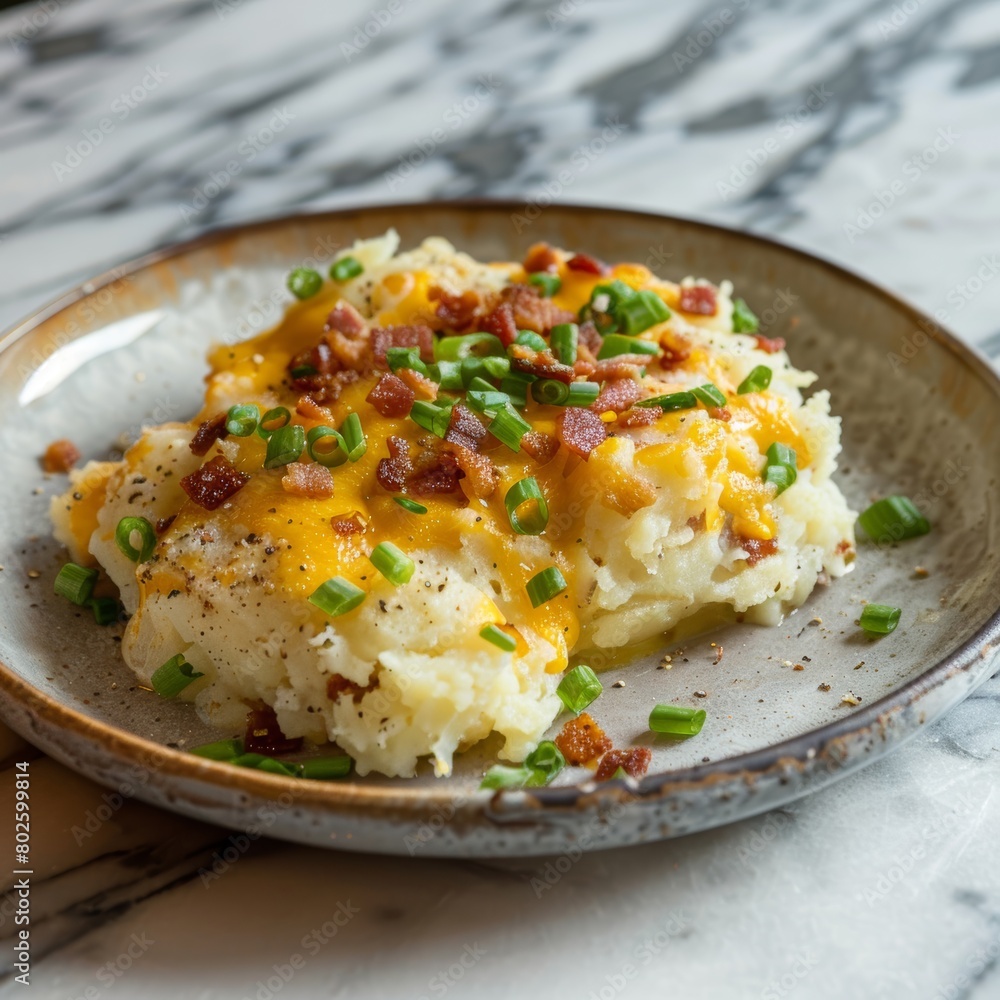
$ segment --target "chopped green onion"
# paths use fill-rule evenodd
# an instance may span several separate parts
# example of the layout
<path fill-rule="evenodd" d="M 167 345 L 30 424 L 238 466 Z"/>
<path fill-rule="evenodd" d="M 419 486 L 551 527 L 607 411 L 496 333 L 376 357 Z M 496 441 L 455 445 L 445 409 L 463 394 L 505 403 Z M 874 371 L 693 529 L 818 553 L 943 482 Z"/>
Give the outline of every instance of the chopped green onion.
<path fill-rule="evenodd" d="M 619 334 L 609 334 L 604 339 L 597 356 L 598 360 L 602 360 L 624 354 L 630 354 L 645 355 L 653 357 L 660 353 L 659 345 L 655 342 L 639 338 L 626 336 Z"/>
<path fill-rule="evenodd" d="M 428 509 L 426 506 L 403 496 L 396 496 L 393 499 L 399 506 L 411 513 L 421 515 L 427 513 Z"/>
<path fill-rule="evenodd" d="M 338 576 L 326 581 L 309 596 L 308 601 L 318 608 L 330 617 L 336 617 L 344 614 L 354 609 L 364 601 L 366 592 L 343 578 Z"/>
<path fill-rule="evenodd" d="M 313 365 L 300 365 L 291 369 L 290 372 L 292 379 L 299 379 L 318 374 L 318 370 Z"/>
<path fill-rule="evenodd" d="M 352 758 L 346 755 L 332 755 L 309 759 L 298 764 L 298 773 L 301 778 L 309 780 L 327 780 L 343 778 L 349 774 L 353 763 Z"/>
<path fill-rule="evenodd" d="M 479 787 L 483 790 L 493 790 L 515 788 L 523 788 L 532 777 L 531 773 L 526 767 L 516 766 L 494 765 L 486 773 Z"/>
<path fill-rule="evenodd" d="M 90 599 L 99 574 L 97 569 L 83 567 L 69 561 L 59 571 L 54 582 L 54 593 L 80 606 L 85 605 Z"/>
<path fill-rule="evenodd" d="M 489 356 L 485 357 L 469 357 L 462 360 L 461 365 L 461 386 L 468 388 L 474 380 L 501 379 L 509 373 L 510 367 L 510 360 L 505 356 Z M 489 388 L 495 388 L 490 383 Z"/>
<path fill-rule="evenodd" d="M 858 518 L 859 524 L 868 536 L 875 541 L 902 540 L 916 537 L 929 533 L 931 525 L 907 496 L 893 495 L 877 501 L 864 511 Z"/>
<path fill-rule="evenodd" d="M 697 398 L 693 392 L 682 391 L 655 396 L 638 401 L 634 405 L 640 407 L 659 407 L 666 413 L 695 408 L 697 404 Z"/>
<path fill-rule="evenodd" d="M 306 436 L 306 447 L 308 454 L 311 459 L 328 468 L 338 467 L 347 461 L 347 447 L 339 431 L 324 425 L 311 428 Z"/>
<path fill-rule="evenodd" d="M 151 677 L 151 683 L 155 692 L 163 698 L 174 698 L 189 685 L 204 675 L 200 672 L 195 671 L 192 665 L 185 660 L 183 654 L 176 654 L 153 673 Z"/>
<path fill-rule="evenodd" d="M 588 665 L 580 664 L 575 667 L 566 674 L 559 683 L 556 693 L 568 710 L 578 715 L 594 701 L 603 692 L 603 687 L 595 672 Z"/>
<path fill-rule="evenodd" d="M 572 366 L 577 360 L 578 354 L 579 328 L 574 322 L 555 325 L 550 332 L 550 346 L 553 354 L 560 363 Z"/>
<path fill-rule="evenodd" d="M 367 439 L 364 433 L 359 414 L 352 411 L 345 419 L 340 428 L 340 433 L 344 443 L 348 459 L 352 463 L 358 461 L 367 451 Z"/>
<path fill-rule="evenodd" d="M 706 719 L 706 714 L 704 710 L 664 704 L 658 704 L 651 711 L 648 724 L 650 731 L 678 736 L 694 736 L 700 732 Z"/>
<path fill-rule="evenodd" d="M 90 599 L 87 603 L 93 613 L 96 624 L 106 626 L 118 620 L 121 610 L 121 602 L 115 597 L 99 597 Z"/>
<path fill-rule="evenodd" d="M 450 426 L 451 414 L 451 407 L 424 400 L 416 400 L 413 404 L 409 415 L 412 420 L 424 429 L 430 431 L 440 438 L 444 438 Z"/>
<path fill-rule="evenodd" d="M 601 392 L 599 383 L 588 381 L 576 381 L 569 384 L 569 395 L 563 405 L 568 406 L 585 407 L 593 404 Z"/>
<path fill-rule="evenodd" d="M 528 276 L 528 282 L 533 285 L 539 288 L 543 297 L 551 297 L 558 293 L 561 287 L 561 278 L 557 275 L 545 272 L 537 272 Z"/>
<path fill-rule="evenodd" d="M 257 432 L 260 437 L 267 439 L 276 431 L 288 425 L 291 419 L 290 411 L 286 407 L 280 406 L 269 410 L 261 417 L 257 428 Z"/>
<path fill-rule="evenodd" d="M 773 484 L 777 487 L 776 495 L 780 494 L 794 483 L 797 477 L 797 456 L 794 450 L 786 445 L 776 442 L 768 448 L 766 455 L 766 461 L 763 474 L 764 481 Z"/>
<path fill-rule="evenodd" d="M 445 336 L 438 339 L 434 347 L 436 361 L 457 361 L 470 356 L 507 355 L 502 343 L 495 335 L 485 332 L 476 332 L 462 335 Z"/>
<path fill-rule="evenodd" d="M 707 407 L 724 407 L 727 401 L 725 395 L 714 384 L 708 383 L 691 390 L 692 394 L 702 403 Z"/>
<path fill-rule="evenodd" d="M 257 428 L 260 417 L 260 411 L 258 406 L 254 404 L 239 404 L 231 407 L 227 413 L 226 429 L 229 434 L 239 437 L 246 437 L 251 435 Z"/>
<path fill-rule="evenodd" d="M 889 634 L 897 627 L 901 614 L 901 608 L 878 604 L 867 604 L 863 609 L 858 623 L 865 631 L 877 634 Z"/>
<path fill-rule="evenodd" d="M 584 307 L 588 314 L 586 317 L 581 310 L 581 318 L 592 318 L 601 333 L 609 333 L 619 328 L 618 317 L 621 306 L 635 295 L 635 290 L 623 282 L 616 279 L 609 283 L 596 285 L 592 291 L 588 306 Z"/>
<path fill-rule="evenodd" d="M 480 629 L 479 636 L 505 652 L 511 652 L 515 651 L 517 647 L 517 643 L 516 639 L 495 624 L 489 624 Z"/>
<path fill-rule="evenodd" d="M 539 535 L 545 530 L 549 517 L 548 505 L 536 479 L 531 476 L 514 483 L 507 492 L 504 499 L 505 506 L 512 529 L 519 535 Z"/>
<path fill-rule="evenodd" d="M 285 466 L 297 460 L 301 455 L 305 447 L 306 437 L 305 430 L 302 425 L 287 425 L 273 432 L 267 440 L 267 445 L 264 468 L 270 470 Z"/>
<path fill-rule="evenodd" d="M 419 348 L 414 347 L 391 347 L 386 350 L 386 359 L 389 369 L 393 372 L 403 369 L 411 369 L 425 375 L 429 375 L 427 365 L 421 360 Z"/>
<path fill-rule="evenodd" d="M 339 282 L 347 281 L 362 274 L 364 269 L 362 264 L 353 256 L 347 255 L 342 257 L 333 263 L 330 269 L 330 277 Z"/>
<path fill-rule="evenodd" d="M 156 546 L 156 534 L 153 526 L 146 518 L 132 516 L 121 519 L 116 527 L 115 538 L 118 548 L 130 560 L 137 563 L 144 563 L 149 560 Z M 140 543 L 137 548 L 133 543 L 133 535 L 138 535 Z"/>
<path fill-rule="evenodd" d="M 629 776 L 623 767 L 619 766 L 614 773 L 611 780 L 615 780 L 628 779 Z"/>
<path fill-rule="evenodd" d="M 374 548 L 369 558 L 377 570 L 391 583 L 397 586 L 405 585 L 411 579 L 415 569 L 415 562 L 391 542 L 382 542 Z"/>
<path fill-rule="evenodd" d="M 520 442 L 522 437 L 531 430 L 531 426 L 517 411 L 508 400 L 502 408 L 498 409 L 488 428 L 493 435 L 512 450 L 516 452 L 520 451 Z"/>
<path fill-rule="evenodd" d="M 459 390 L 463 388 L 462 362 L 456 361 L 440 361 L 428 365 L 428 374 L 443 390 Z"/>
<path fill-rule="evenodd" d="M 734 300 L 732 316 L 732 327 L 734 333 L 753 333 L 758 329 L 759 323 L 758 319 L 743 299 L 738 298 Z"/>
<path fill-rule="evenodd" d="M 471 378 L 467 384 L 467 390 L 477 392 L 497 392 L 496 387 L 490 382 L 478 375 Z"/>
<path fill-rule="evenodd" d="M 740 384 L 737 389 L 737 394 L 744 394 L 752 392 L 761 392 L 767 389 L 771 383 L 772 375 L 772 370 L 766 366 L 762 365 L 756 366 Z"/>
<path fill-rule="evenodd" d="M 511 372 L 501 380 L 500 389 L 510 397 L 511 402 L 515 407 L 523 409 L 527 404 L 527 392 L 528 386 L 538 380 L 536 376 L 527 373 Z"/>
<path fill-rule="evenodd" d="M 292 777 L 298 776 L 297 766 L 280 761 L 275 758 L 256 753 L 244 753 L 228 761 L 231 765 L 245 768 L 259 770 L 283 776 Z"/>
<path fill-rule="evenodd" d="M 524 767 L 532 774 L 527 783 L 530 786 L 540 786 L 549 784 L 566 765 L 565 757 L 554 742 L 546 740 L 539 743 L 535 750 L 528 754 L 524 762 Z"/>
<path fill-rule="evenodd" d="M 188 752 L 213 760 L 230 762 L 243 754 L 243 744 L 240 739 L 234 738 L 216 741 L 193 748 Z"/>
<path fill-rule="evenodd" d="M 470 389 L 466 396 L 466 402 L 470 409 L 489 416 L 494 417 L 498 411 L 511 404 L 510 397 L 504 392 L 490 388 L 489 390 L 477 389 Z"/>
<path fill-rule="evenodd" d="M 619 326 L 625 333 L 635 335 L 670 318 L 671 312 L 658 294 L 651 290 L 642 290 L 621 301 L 614 312 Z"/>
<path fill-rule="evenodd" d="M 568 585 L 560 570 L 556 566 L 551 566 L 540 572 L 530 579 L 526 585 L 526 590 L 533 607 L 536 608 L 551 600 L 567 589 Z"/>
<path fill-rule="evenodd" d="M 537 402 L 547 405 L 561 405 L 569 398 L 569 386 L 561 381 L 550 379 L 541 379 L 531 384 L 531 396 Z"/>
<path fill-rule="evenodd" d="M 302 300 L 312 297 L 321 289 L 323 282 L 322 276 L 316 270 L 309 268 L 302 267 L 292 270 L 289 274 L 287 280 L 287 287 L 296 297 Z"/>
<path fill-rule="evenodd" d="M 535 351 L 539 352 L 546 351 L 549 346 L 543 337 L 533 331 L 527 330 L 520 330 L 514 342 L 515 344 L 528 347 Z"/>

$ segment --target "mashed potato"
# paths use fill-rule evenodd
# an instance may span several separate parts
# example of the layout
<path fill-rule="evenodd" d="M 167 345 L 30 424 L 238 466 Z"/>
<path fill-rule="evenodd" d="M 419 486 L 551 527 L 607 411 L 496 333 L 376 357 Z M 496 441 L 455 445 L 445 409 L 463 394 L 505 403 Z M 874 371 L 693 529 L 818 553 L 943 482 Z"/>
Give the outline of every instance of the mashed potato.
<path fill-rule="evenodd" d="M 586 258 L 535 246 L 525 263 L 480 264 L 436 237 L 401 255 L 393 232 L 349 251 L 363 270 L 292 305 L 280 326 L 250 341 L 213 350 L 204 410 L 192 421 L 148 428 L 119 463 L 91 463 L 52 504 L 55 531 L 78 561 L 100 564 L 119 588 L 130 619 L 123 644 L 124 658 L 142 681 L 178 652 L 204 675 L 181 694 L 221 728 L 240 729 L 250 705 L 272 705 L 285 735 L 334 741 L 355 758 L 358 772 L 408 776 L 428 756 L 439 774 L 449 774 L 454 753 L 496 732 L 504 738 L 503 756 L 518 761 L 534 748 L 561 708 L 555 690 L 571 654 L 639 644 L 707 607 L 724 605 L 768 625 L 805 600 L 819 579 L 844 574 L 853 559 L 853 515 L 833 481 L 840 432 L 825 391 L 801 397 L 816 376 L 792 367 L 780 343 L 736 332 L 729 284 L 665 283 L 639 265 L 621 264 L 603 274 Z M 326 472 L 308 453 L 266 469 L 270 445 L 259 432 L 240 437 L 221 430 L 227 410 L 247 404 L 290 411 L 291 426 L 342 428 L 349 413 L 360 417 L 368 449 Z M 510 487 L 532 476 L 549 506 L 541 534 L 515 534 L 504 500 Z M 123 517 L 142 517 L 157 528 L 152 556 L 138 565 L 124 555 L 114 536 Z M 308 599 L 334 577 L 364 597 L 356 608 L 333 617 Z M 413 564 L 409 582 L 391 583 L 368 558 L 381 542 L 392 542 Z M 775 442 L 795 452 L 797 479 L 781 492 L 765 478 L 768 450 Z M 579 347 L 559 364 L 536 338 L 579 316 Z M 536 607 L 528 595 L 528 580 L 554 566 L 566 587 Z M 413 367 L 388 374 L 385 346 L 414 347 Z M 537 403 L 572 379 L 586 406 Z M 464 376 L 487 381 L 455 386 L 459 342 L 474 351 Z M 767 389 L 739 393 L 737 388 L 761 365 L 772 373 Z M 501 649 L 479 634 L 489 624 L 499 625 L 516 649 Z M 689 392 L 712 385 L 725 400 Z M 487 368 L 474 359 L 484 349 L 496 362 Z M 514 399 L 497 417 L 501 389 Z M 495 336 L 453 340 L 478 330 Z M 736 326 L 754 326 L 740 310 Z"/>

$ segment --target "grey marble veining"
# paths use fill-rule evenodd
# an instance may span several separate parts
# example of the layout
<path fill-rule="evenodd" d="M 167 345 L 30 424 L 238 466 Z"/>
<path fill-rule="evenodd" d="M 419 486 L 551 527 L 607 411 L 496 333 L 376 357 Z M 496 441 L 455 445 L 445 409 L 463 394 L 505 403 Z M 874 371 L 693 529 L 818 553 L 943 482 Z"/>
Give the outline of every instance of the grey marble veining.
<path fill-rule="evenodd" d="M 550 199 L 623 205 L 698 217 L 771 234 L 848 265 L 907 296 L 992 354 L 1000 354 L 1000 5 L 994 0 L 670 0 L 382 0 L 339 2 L 49 0 L 0 13 L 0 327 L 9 324 L 74 283 L 139 253 L 223 224 L 293 210 L 385 201 L 491 195 L 515 198 L 530 212 Z M 892 758 L 786 810 L 685 840 L 575 859 L 477 864 L 326 854 L 230 836 L 124 804 L 97 837 L 76 843 L 67 832 L 103 800 L 91 785 L 53 805 L 45 851 L 50 865 L 34 896 L 49 925 L 33 973 L 34 997 L 233 997 L 620 996 L 673 992 L 695 998 L 1000 997 L 1000 880 L 995 843 L 1000 820 L 1000 681 L 995 680 Z M 10 914 L 1 912 L 0 941 L 9 942 Z"/>

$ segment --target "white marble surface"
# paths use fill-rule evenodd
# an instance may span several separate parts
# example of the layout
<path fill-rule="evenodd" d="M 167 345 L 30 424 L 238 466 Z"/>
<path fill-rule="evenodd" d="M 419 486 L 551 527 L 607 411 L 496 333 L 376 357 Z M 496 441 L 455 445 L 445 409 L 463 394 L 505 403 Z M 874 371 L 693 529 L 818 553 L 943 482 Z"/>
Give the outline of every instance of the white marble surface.
<path fill-rule="evenodd" d="M 137 253 L 219 224 L 297 208 L 484 194 L 626 205 L 696 216 L 766 232 L 846 263 L 919 303 L 992 354 L 1000 348 L 1000 55 L 1000 6 L 993 0 L 718 0 L 392 0 L 287 0 L 45 1 L 0 13 L 0 326 L 6 326 L 71 284 Z M 995 680 L 898 754 L 789 809 L 697 837 L 579 859 L 474 864 L 323 853 L 235 837 L 126 803 L 90 837 L 71 832 L 102 806 L 103 791 L 39 759 L 34 803 L 46 829 L 34 899 L 39 930 L 30 996 L 184 998 L 615 996 L 673 993 L 691 998 L 988 998 L 1000 996 L 1000 867 L 997 862 L 1000 680 Z M 0 907 L 3 968 L 10 966 L 11 909 Z M 23 987 L 8 979 L 0 996 L 18 996 Z M 10 830 L 1 829 L 0 848 L 8 858 Z M 29 753 L 12 741 L 0 755 Z"/>

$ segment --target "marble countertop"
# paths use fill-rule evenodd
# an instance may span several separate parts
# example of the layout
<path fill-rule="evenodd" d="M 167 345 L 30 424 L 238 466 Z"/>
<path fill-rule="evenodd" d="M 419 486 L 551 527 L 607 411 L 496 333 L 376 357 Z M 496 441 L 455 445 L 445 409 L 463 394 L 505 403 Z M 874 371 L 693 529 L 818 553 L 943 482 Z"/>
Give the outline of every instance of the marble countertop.
<path fill-rule="evenodd" d="M 484 195 L 614 204 L 694 216 L 767 233 L 848 265 L 918 303 L 990 355 L 1000 354 L 1000 41 L 1000 4 L 973 0 L 475 0 L 293 0 L 279 5 L 259 0 L 41 0 L 0 14 L 0 328 L 79 281 L 143 251 L 218 225 L 291 210 L 384 201 Z M 108 805 L 107 793 L 0 732 L 0 761 L 32 758 L 38 861 L 31 996 L 180 998 L 451 997 L 677 995 L 695 998 L 988 998 L 1000 996 L 1000 868 L 993 839 L 1000 825 L 999 680 L 995 679 L 898 753 L 825 791 L 777 812 L 683 840 L 585 856 L 553 877 L 547 859 L 477 863 L 368 857 L 247 840 L 130 802 Z M 10 970 L 16 894 L 0 902 L 0 968 Z M 0 771 L 5 803 L 12 800 L 15 772 Z M 12 855 L 7 822 L 0 824 L 0 854 Z M 22 985 L 7 977 L 0 996 L 18 996 Z"/>

